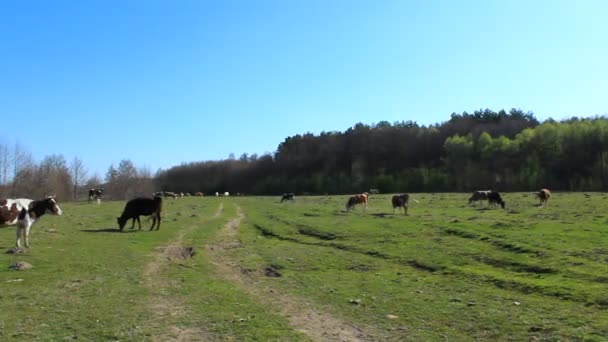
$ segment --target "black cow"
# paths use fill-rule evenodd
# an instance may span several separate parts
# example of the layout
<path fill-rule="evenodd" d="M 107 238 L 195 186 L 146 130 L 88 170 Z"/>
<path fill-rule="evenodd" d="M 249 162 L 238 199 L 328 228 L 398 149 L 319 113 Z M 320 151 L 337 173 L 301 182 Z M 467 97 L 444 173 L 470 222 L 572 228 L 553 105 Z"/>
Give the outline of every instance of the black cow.
<path fill-rule="evenodd" d="M 103 190 L 105 190 L 102 188 L 93 188 L 88 191 L 88 202 L 91 203 L 91 201 L 95 200 L 99 203 L 100 203 Z"/>
<path fill-rule="evenodd" d="M 284 193 L 282 197 L 280 202 L 282 203 L 283 201 L 288 200 L 289 200 L 293 201 L 294 199 L 294 193 Z"/>
<path fill-rule="evenodd" d="M 405 193 L 404 194 L 394 195 L 392 198 L 393 214 L 395 208 L 399 208 L 400 213 L 402 207 L 404 210 L 404 215 L 409 215 L 407 212 L 410 198 L 409 194 Z"/>
<path fill-rule="evenodd" d="M 121 215 L 117 220 L 121 232 L 129 218 L 134 220 L 133 221 L 131 229 L 134 229 L 135 220 L 137 220 L 140 231 L 141 229 L 141 223 L 139 217 L 140 215 L 147 216 L 154 215 L 152 225 L 149 230 L 153 230 L 154 227 L 157 221 L 158 223 L 156 230 L 160 228 L 162 204 L 162 198 L 158 196 L 153 198 L 136 198 L 128 201 Z"/>

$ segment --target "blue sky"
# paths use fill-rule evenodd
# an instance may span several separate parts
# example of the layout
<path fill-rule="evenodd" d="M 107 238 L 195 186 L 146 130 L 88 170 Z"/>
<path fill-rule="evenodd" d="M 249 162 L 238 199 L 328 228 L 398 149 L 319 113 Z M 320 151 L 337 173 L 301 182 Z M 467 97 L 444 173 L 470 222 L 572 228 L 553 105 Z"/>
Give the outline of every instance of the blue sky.
<path fill-rule="evenodd" d="M 22 144 L 38 161 L 48 154 L 62 154 L 69 160 L 78 155 L 91 172 L 103 176 L 108 167 L 125 158 L 154 170 L 192 161 L 225 159 L 230 154 L 273 152 L 285 137 L 299 133 L 344 130 L 358 122 L 415 120 L 423 125 L 446 121 L 452 112 L 473 111 L 480 108 L 532 110 L 539 119 L 607 114 L 608 38 L 608 1 L 439 1 L 280 0 L 152 1 L 0 1 L 0 144 Z"/>

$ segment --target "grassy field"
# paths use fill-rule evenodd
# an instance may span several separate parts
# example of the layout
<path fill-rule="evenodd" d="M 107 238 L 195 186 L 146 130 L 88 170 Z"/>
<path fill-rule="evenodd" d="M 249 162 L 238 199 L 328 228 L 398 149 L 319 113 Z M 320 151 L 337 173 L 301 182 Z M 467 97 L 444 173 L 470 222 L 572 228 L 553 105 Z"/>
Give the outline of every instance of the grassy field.
<path fill-rule="evenodd" d="M 63 217 L 44 217 L 33 227 L 28 252 L 18 255 L 0 254 L 0 340 L 103 340 L 164 341 L 168 340 L 237 341 L 383 341 L 552 340 L 608 341 L 608 196 L 602 193 L 557 193 L 546 208 L 536 207 L 537 201 L 527 193 L 504 194 L 507 210 L 465 205 L 468 194 L 412 194 L 420 203 L 412 203 L 409 216 L 392 212 L 389 195 L 372 195 L 368 209 L 344 212 L 347 196 L 297 197 L 294 202 L 279 203 L 279 197 L 187 198 L 165 201 L 161 230 L 149 233 L 147 220 L 142 230 L 116 232 L 116 220 L 125 202 L 105 202 L 100 205 L 81 203 L 62 203 Z M 0 229 L 0 249 L 7 250 L 14 244 L 15 228 Z M 33 264 L 31 271 L 10 271 L 7 266 L 21 260 Z"/>

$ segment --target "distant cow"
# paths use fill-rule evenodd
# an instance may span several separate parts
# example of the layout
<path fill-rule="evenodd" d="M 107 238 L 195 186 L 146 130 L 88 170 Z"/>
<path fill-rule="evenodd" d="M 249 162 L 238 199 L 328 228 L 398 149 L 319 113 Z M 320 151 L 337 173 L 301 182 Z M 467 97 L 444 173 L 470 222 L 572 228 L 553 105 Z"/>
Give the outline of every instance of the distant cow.
<path fill-rule="evenodd" d="M 195 196 L 200 196 L 198 197 L 203 196 L 205 195 L 201 192 L 197 192 L 196 191 Z"/>
<path fill-rule="evenodd" d="M 395 209 L 395 208 L 399 208 L 400 213 L 402 207 L 404 210 L 404 214 L 407 215 L 409 214 L 407 212 L 408 208 L 410 196 L 406 193 L 403 194 L 395 195 L 392 198 L 393 214 Z"/>
<path fill-rule="evenodd" d="M 166 197 L 175 198 L 173 199 L 178 198 L 178 195 L 176 193 L 167 191 L 159 191 L 161 192 L 157 192 L 153 193 L 153 196 L 156 197 L 161 197 L 168 198 Z"/>
<path fill-rule="evenodd" d="M 346 211 L 348 211 L 352 209 L 355 205 L 360 204 L 361 204 L 364 209 L 367 207 L 368 199 L 368 194 L 369 193 L 365 192 L 364 193 L 351 196 L 347 202 L 346 207 Z"/>
<path fill-rule="evenodd" d="M 282 203 L 282 202 L 286 200 L 290 200 L 293 201 L 294 199 L 294 194 L 292 193 L 284 193 L 282 197 L 280 202 Z"/>
<path fill-rule="evenodd" d="M 158 223 L 156 229 L 158 231 L 160 227 L 162 204 L 162 197 L 156 196 L 153 198 L 136 198 L 128 201 L 120 217 L 116 218 L 121 232 L 129 219 L 133 219 L 131 229 L 134 229 L 135 220 L 137 220 L 139 226 L 139 230 L 141 230 L 141 224 L 139 216 L 147 216 L 154 215 L 152 225 L 149 230 L 152 231 L 157 221 Z"/>
<path fill-rule="evenodd" d="M 99 202 L 100 204 L 102 195 L 104 189 L 102 188 L 93 188 L 88 190 L 88 202 L 91 203 L 91 201 L 96 200 L 98 204 Z"/>
<path fill-rule="evenodd" d="M 473 193 L 471 196 L 468 201 L 469 205 L 470 205 L 475 202 L 480 201 L 484 201 L 488 200 L 488 196 L 491 192 L 492 194 L 492 190 L 485 190 L 483 191 L 479 190 L 474 192 Z"/>
<path fill-rule="evenodd" d="M 506 202 L 502 200 L 502 199 L 499 193 L 494 191 L 491 191 L 488 195 L 488 200 L 489 204 L 496 205 L 500 205 L 504 210 Z"/>
<path fill-rule="evenodd" d="M 31 227 L 34 223 L 38 221 L 40 217 L 47 213 L 55 215 L 61 215 L 62 211 L 58 205 L 54 197 L 48 197 L 44 199 L 35 201 L 30 199 L 0 199 L 0 226 L 8 226 L 17 224 L 16 245 L 18 247 L 22 246 L 20 242 L 23 237 L 25 247 L 29 247 L 29 235 Z"/>
<path fill-rule="evenodd" d="M 534 194 L 539 198 L 540 202 L 540 206 L 544 206 L 542 205 L 544 204 L 548 206 L 548 201 L 551 196 L 551 192 L 547 189 L 544 188 Z"/>

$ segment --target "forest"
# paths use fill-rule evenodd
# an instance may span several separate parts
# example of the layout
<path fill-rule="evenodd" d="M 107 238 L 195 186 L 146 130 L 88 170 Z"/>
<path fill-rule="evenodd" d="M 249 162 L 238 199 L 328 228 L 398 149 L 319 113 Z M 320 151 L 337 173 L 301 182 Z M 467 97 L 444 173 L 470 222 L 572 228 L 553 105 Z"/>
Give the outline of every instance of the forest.
<path fill-rule="evenodd" d="M 381 193 L 407 192 L 470 191 L 477 189 L 493 189 L 499 191 L 515 191 L 534 190 L 544 187 L 554 190 L 579 191 L 592 191 L 607 190 L 605 151 L 608 143 L 608 120 L 604 117 L 582 118 L 573 117 L 558 122 L 550 118 L 540 123 L 532 113 L 517 109 L 494 111 L 486 109 L 468 113 L 453 113 L 448 121 L 428 126 L 422 126 L 413 121 L 393 122 L 381 121 L 371 125 L 358 123 L 343 132 L 322 132 L 318 135 L 310 133 L 288 137 L 280 144 L 273 155 L 243 155 L 239 158 L 216 161 L 204 161 L 187 163 L 159 172 L 156 177 L 156 185 L 164 190 L 189 192 L 194 191 L 210 192 L 225 191 L 247 194 L 268 195 L 289 192 L 314 195 L 355 193 L 377 188 Z"/>
<path fill-rule="evenodd" d="M 539 122 L 532 113 L 517 109 L 494 111 L 486 109 L 467 113 L 452 113 L 450 119 L 441 123 L 425 126 L 412 121 L 391 122 L 383 121 L 371 124 L 358 123 L 342 132 L 305 133 L 285 138 L 273 154 L 242 154 L 239 158 L 211 161 L 193 161 L 164 170 L 159 170 L 154 174 L 146 168 L 137 168 L 130 159 L 122 159 L 117 166 L 110 165 L 103 179 L 97 175 L 90 176 L 82 160 L 76 157 L 69 162 L 60 154 L 48 156 L 38 163 L 20 146 L 0 145 L 0 197 L 38 197 L 54 194 L 63 199 L 80 199 L 87 188 L 104 186 L 106 199 L 125 199 L 159 190 L 208 194 L 225 191 L 247 195 L 275 195 L 290 191 L 300 195 L 345 194 L 377 189 L 382 193 L 413 192 L 466 192 L 478 189 L 493 189 L 499 191 L 521 191 L 536 190 L 542 187 L 564 191 L 604 191 L 608 188 L 606 150 L 608 146 L 608 118 L 601 116 L 586 118 L 574 117 L 559 121 L 551 119 Z"/>

